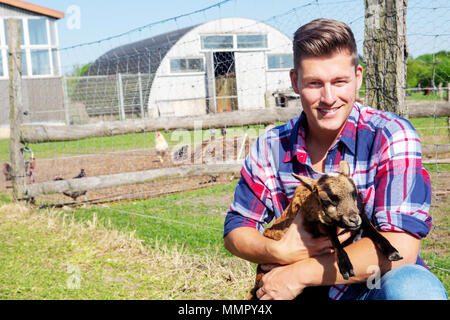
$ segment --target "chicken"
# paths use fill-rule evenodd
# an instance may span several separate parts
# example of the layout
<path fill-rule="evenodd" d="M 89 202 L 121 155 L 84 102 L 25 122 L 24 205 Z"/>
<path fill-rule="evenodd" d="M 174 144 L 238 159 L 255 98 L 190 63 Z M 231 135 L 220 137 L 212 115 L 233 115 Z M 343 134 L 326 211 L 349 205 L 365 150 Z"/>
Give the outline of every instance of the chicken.
<path fill-rule="evenodd" d="M 11 181 L 12 179 L 12 169 L 9 163 L 5 162 L 3 165 L 3 173 L 5 177 L 6 181 Z"/>
<path fill-rule="evenodd" d="M 173 160 L 177 162 L 184 161 L 188 159 L 189 154 L 189 145 L 183 145 L 182 147 L 177 150 L 173 153 Z"/>
<path fill-rule="evenodd" d="M 78 197 L 85 195 L 87 191 L 79 191 L 77 192 L 63 192 L 63 194 L 67 196 L 72 198 L 75 202 Z M 86 177 L 86 174 L 84 169 L 81 169 L 80 173 L 76 176 L 72 178 L 74 179 L 78 179 L 81 178 Z M 64 179 L 58 176 L 55 176 L 53 180 L 56 181 L 64 180 Z"/>
<path fill-rule="evenodd" d="M 158 131 L 156 134 L 155 141 L 155 143 L 156 153 L 159 158 L 159 160 L 162 164 L 164 161 L 163 157 L 164 157 L 167 151 L 169 146 L 165 139 L 163 135 Z"/>

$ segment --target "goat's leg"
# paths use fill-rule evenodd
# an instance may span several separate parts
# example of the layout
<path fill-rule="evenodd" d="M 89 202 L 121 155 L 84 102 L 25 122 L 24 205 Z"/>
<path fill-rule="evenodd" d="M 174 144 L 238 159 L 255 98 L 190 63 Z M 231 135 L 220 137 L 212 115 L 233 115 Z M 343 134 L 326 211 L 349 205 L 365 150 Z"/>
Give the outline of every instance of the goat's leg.
<path fill-rule="evenodd" d="M 362 222 L 361 227 L 364 233 L 364 235 L 371 239 L 384 256 L 390 261 L 397 261 L 402 259 L 399 253 L 382 234 L 380 234 L 376 228 L 371 224 L 368 218 L 365 213 L 361 213 Z"/>
<path fill-rule="evenodd" d="M 259 288 L 259 282 L 260 282 L 262 277 L 264 276 L 265 272 L 262 270 L 261 265 L 258 265 L 257 268 L 257 273 L 255 281 L 255 285 L 250 292 L 246 299 L 249 300 L 258 300 L 257 295 L 256 297 L 256 292 Z"/>
<path fill-rule="evenodd" d="M 353 267 L 348 256 L 339 240 L 338 241 L 337 231 L 336 227 L 328 227 L 327 230 L 328 236 L 332 243 L 335 249 L 335 253 L 339 270 L 344 279 L 347 280 L 351 277 L 355 276 L 354 272 Z"/>

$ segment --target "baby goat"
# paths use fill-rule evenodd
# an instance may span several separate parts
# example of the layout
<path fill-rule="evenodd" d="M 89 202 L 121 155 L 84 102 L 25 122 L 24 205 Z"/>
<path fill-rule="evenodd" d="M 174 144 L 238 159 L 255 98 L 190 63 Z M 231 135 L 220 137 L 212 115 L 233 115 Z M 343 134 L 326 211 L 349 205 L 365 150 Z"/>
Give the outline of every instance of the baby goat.
<path fill-rule="evenodd" d="M 342 245 L 338 239 L 337 226 L 352 231 L 363 230 L 363 235 L 370 238 L 381 252 L 385 256 L 391 261 L 396 261 L 402 259 L 398 252 L 371 224 L 365 213 L 358 206 L 358 200 L 359 194 L 354 182 L 349 176 L 349 167 L 347 161 L 341 161 L 338 172 L 325 174 L 317 180 L 292 174 L 297 179 L 303 182 L 296 189 L 292 200 L 281 216 L 274 222 L 272 226 L 264 231 L 264 236 L 276 240 L 280 240 L 298 213 L 302 214 L 304 227 L 313 237 L 327 236 L 331 241 L 334 247 L 339 269 L 344 279 L 354 276 L 353 267 L 343 246 L 352 240 L 351 238 Z M 255 285 L 247 299 L 256 299 L 256 292 L 259 286 L 259 282 L 264 274 L 260 265 L 258 265 Z"/>

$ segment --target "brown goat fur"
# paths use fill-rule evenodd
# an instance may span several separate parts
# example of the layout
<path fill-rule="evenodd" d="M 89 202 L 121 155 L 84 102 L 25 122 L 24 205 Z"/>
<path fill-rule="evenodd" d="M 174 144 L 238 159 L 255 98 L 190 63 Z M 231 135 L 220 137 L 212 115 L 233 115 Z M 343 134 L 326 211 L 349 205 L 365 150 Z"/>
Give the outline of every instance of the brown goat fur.
<path fill-rule="evenodd" d="M 276 220 L 270 228 L 265 229 L 264 236 L 277 241 L 281 239 L 298 213 L 302 214 L 304 227 L 313 237 L 328 236 L 335 249 L 339 269 L 345 280 L 354 275 L 353 267 L 337 236 L 337 226 L 351 231 L 364 230 L 363 235 L 372 239 L 381 252 L 391 261 L 403 259 L 397 251 L 372 225 L 358 203 L 360 197 L 355 184 L 350 177 L 349 167 L 347 162 L 341 160 L 338 172 L 325 174 L 317 180 L 292 174 L 297 179 L 303 183 L 296 188 L 292 200 L 281 216 Z M 256 292 L 259 287 L 259 282 L 265 273 L 258 264 L 255 285 L 247 299 L 256 299 Z"/>

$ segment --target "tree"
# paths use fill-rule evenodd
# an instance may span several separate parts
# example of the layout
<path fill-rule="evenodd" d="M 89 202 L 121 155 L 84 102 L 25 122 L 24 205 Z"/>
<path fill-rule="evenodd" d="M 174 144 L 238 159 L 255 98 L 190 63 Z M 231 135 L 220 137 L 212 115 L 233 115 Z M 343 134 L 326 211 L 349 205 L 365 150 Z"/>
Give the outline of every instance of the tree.
<path fill-rule="evenodd" d="M 434 87 L 441 83 L 445 84 L 449 82 L 450 74 L 450 51 L 440 51 L 436 53 L 422 55 L 415 59 L 411 58 L 408 59 L 407 76 L 407 87 L 414 88 L 419 86 L 424 87 L 429 86 Z"/>

